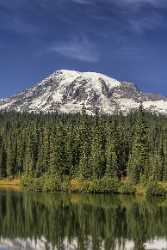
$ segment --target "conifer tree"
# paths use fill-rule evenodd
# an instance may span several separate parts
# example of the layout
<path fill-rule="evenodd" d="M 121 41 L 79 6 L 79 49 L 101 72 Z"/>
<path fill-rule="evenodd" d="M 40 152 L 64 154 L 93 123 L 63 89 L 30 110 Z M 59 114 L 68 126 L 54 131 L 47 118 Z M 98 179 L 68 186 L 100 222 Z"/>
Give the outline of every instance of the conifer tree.
<path fill-rule="evenodd" d="M 44 126 L 43 135 L 43 157 L 42 172 L 44 173 L 48 171 L 49 163 L 49 152 L 50 144 L 49 146 L 50 142 L 50 129 L 47 124 Z"/>
<path fill-rule="evenodd" d="M 27 140 L 26 144 L 25 153 L 24 166 L 26 175 L 33 176 L 33 168 L 34 164 L 33 159 L 33 150 L 32 139 L 30 134 L 27 135 Z"/>
<path fill-rule="evenodd" d="M 4 147 L 2 138 L 0 136 L 0 177 L 5 177 L 6 175 L 6 166 L 5 168 L 6 164 L 6 156 Z"/>
<path fill-rule="evenodd" d="M 132 149 L 129 160 L 128 167 L 128 173 L 133 182 L 137 183 L 139 182 L 141 177 L 145 177 L 146 179 L 149 175 L 148 170 L 148 160 L 149 156 L 148 147 L 148 139 L 147 128 L 144 116 L 144 114 L 142 104 L 139 109 L 138 116 L 135 126 L 133 139 L 132 142 Z"/>
<path fill-rule="evenodd" d="M 105 173 L 106 177 L 117 178 L 117 166 L 118 168 L 117 156 L 115 147 L 114 142 L 112 136 L 112 131 L 109 135 L 108 133 L 107 141 L 106 152 L 106 169 Z"/>
<path fill-rule="evenodd" d="M 64 131 L 62 126 L 60 124 L 58 127 L 57 125 L 56 131 L 52 131 L 50 139 L 50 169 L 52 173 L 61 178 L 63 178 L 64 175 L 66 175 L 66 169 L 67 165 L 66 164 L 65 145 L 64 141 L 65 141 L 64 135 Z"/>
<path fill-rule="evenodd" d="M 91 152 L 90 160 L 91 166 L 93 173 L 93 177 L 98 179 L 104 176 L 105 172 L 105 164 L 106 166 L 105 157 L 105 153 L 104 130 L 102 124 L 100 123 L 99 116 L 97 113 L 95 119 L 96 119 L 95 126 L 93 129 L 92 137 Z"/>
<path fill-rule="evenodd" d="M 16 139 L 17 143 L 16 141 L 17 146 L 16 161 L 17 169 L 20 175 L 23 170 L 24 161 L 25 149 L 25 132 L 19 129 L 17 132 L 17 137 Z"/>
<path fill-rule="evenodd" d="M 92 171 L 91 171 L 89 159 L 90 155 L 89 156 L 90 148 L 90 132 L 87 119 L 88 118 L 86 114 L 86 109 L 84 105 L 83 104 L 82 111 L 80 125 L 80 152 L 79 169 L 79 173 L 78 173 L 81 178 L 90 178 L 91 176 Z"/>
<path fill-rule="evenodd" d="M 50 144 L 49 155 L 49 174 L 53 175 L 51 176 L 56 176 L 57 174 L 57 168 L 56 170 L 57 165 L 56 152 L 55 153 L 56 147 L 56 133 L 54 128 L 52 128 L 50 135 L 50 142 L 49 146 Z"/>
<path fill-rule="evenodd" d="M 163 166 L 163 171 L 162 175 L 163 181 L 167 181 L 167 131 L 165 128 L 162 133 L 161 131 L 161 139 L 162 137 L 161 142 L 161 155 Z M 162 142 L 163 139 L 163 144 Z"/>
<path fill-rule="evenodd" d="M 38 139 L 38 143 L 37 154 L 36 169 L 36 176 L 39 177 L 43 174 L 44 170 L 44 146 L 43 133 L 43 129 L 42 125 L 39 129 L 38 127 L 38 134 L 39 132 Z"/>
<path fill-rule="evenodd" d="M 16 163 L 15 152 L 16 144 L 15 146 L 14 137 L 13 139 L 9 138 L 8 139 L 7 145 L 7 149 L 6 156 L 7 154 L 6 163 L 6 172 L 8 177 L 13 176 L 14 176 L 15 172 Z"/>

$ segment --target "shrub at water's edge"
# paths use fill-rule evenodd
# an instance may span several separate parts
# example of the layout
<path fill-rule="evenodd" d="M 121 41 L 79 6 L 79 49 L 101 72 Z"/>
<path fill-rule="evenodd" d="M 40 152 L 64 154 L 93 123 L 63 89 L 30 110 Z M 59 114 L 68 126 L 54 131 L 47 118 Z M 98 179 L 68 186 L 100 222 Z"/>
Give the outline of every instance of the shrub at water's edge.
<path fill-rule="evenodd" d="M 62 191 L 69 192 L 73 192 L 94 193 L 121 193 L 121 189 L 120 189 L 122 185 L 116 180 L 109 178 L 104 178 L 99 180 L 93 179 L 95 180 L 91 180 L 73 179 L 71 180 L 67 177 L 62 180 L 59 179 L 61 178 L 46 175 L 44 176 L 39 178 L 35 178 L 28 176 L 23 176 L 21 179 L 21 185 L 27 190 L 32 191 L 43 192 L 41 191 L 48 192 Z"/>
<path fill-rule="evenodd" d="M 92 193 L 104 193 L 117 194 L 132 195 L 137 194 L 135 195 L 157 196 L 167 196 L 167 185 L 164 183 L 151 182 L 147 184 L 134 185 L 129 181 L 120 181 L 110 178 L 104 178 L 99 180 L 95 179 L 94 180 L 70 179 L 66 177 L 62 180 L 56 177 L 46 175 L 39 178 L 35 178 L 27 176 L 21 177 L 21 184 L 25 189 L 29 191 L 42 192 L 54 192 L 58 191 L 69 192 Z"/>
<path fill-rule="evenodd" d="M 167 194 L 167 189 L 164 188 L 166 187 L 161 186 L 163 185 L 156 182 L 150 182 L 147 186 L 146 191 L 146 195 L 149 196 L 166 196 Z"/>

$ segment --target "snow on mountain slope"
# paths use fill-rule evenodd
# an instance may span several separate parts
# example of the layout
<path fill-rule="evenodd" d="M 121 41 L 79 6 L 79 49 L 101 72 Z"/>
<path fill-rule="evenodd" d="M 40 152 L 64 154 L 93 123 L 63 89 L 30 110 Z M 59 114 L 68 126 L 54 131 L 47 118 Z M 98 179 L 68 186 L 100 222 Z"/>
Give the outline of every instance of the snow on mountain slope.
<path fill-rule="evenodd" d="M 125 115 L 130 111 L 138 108 L 141 102 L 142 102 L 145 109 L 157 113 L 167 114 L 167 98 L 156 95 L 143 93 L 132 83 L 118 81 L 101 73 L 89 72 L 82 72 L 67 70 L 60 70 L 55 72 L 39 83 L 24 91 L 19 93 L 15 96 L 0 100 L 0 110 L 5 110 L 9 111 L 11 110 L 31 112 L 54 112 L 73 113 L 82 111 L 81 110 L 84 103 L 88 114 L 94 114 L 97 109 L 104 113 L 108 113 L 112 114 L 116 111 L 122 111 Z"/>

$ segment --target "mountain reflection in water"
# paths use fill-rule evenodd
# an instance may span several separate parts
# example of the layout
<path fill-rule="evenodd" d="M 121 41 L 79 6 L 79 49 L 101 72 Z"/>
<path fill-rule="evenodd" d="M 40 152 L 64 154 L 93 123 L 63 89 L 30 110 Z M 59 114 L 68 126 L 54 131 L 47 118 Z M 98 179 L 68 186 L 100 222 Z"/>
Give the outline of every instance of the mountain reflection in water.
<path fill-rule="evenodd" d="M 95 250 L 100 249 L 109 250 L 140 250 L 167 249 L 167 201 L 164 199 L 157 199 L 147 200 L 141 197 L 137 198 L 130 196 L 95 195 L 65 194 L 43 194 L 33 193 L 15 192 L 7 190 L 0 190 L 0 250 L 58 250 L 75 250 L 79 249 L 84 250 Z"/>

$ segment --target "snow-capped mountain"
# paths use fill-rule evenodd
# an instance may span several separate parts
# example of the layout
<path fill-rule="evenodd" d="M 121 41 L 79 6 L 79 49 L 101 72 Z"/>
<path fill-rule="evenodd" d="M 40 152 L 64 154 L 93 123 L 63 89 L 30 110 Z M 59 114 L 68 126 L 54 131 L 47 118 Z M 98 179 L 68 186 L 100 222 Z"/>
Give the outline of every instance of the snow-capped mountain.
<path fill-rule="evenodd" d="M 81 110 L 84 103 L 88 114 L 94 114 L 98 108 L 103 113 L 108 113 L 112 114 L 116 111 L 122 111 L 125 115 L 130 111 L 138 108 L 141 102 L 142 102 L 145 109 L 149 111 L 163 114 L 167 114 L 167 97 L 163 97 L 159 95 L 150 94 L 146 94 L 140 91 L 133 83 L 125 82 L 121 82 L 105 75 L 100 73 L 90 72 L 82 72 L 67 70 L 60 70 L 55 72 L 39 83 L 24 91 L 19 93 L 15 96 L 0 100 L 0 110 L 5 110 L 9 111 L 11 110 L 31 112 L 54 112 L 73 113 L 82 111 Z"/>

